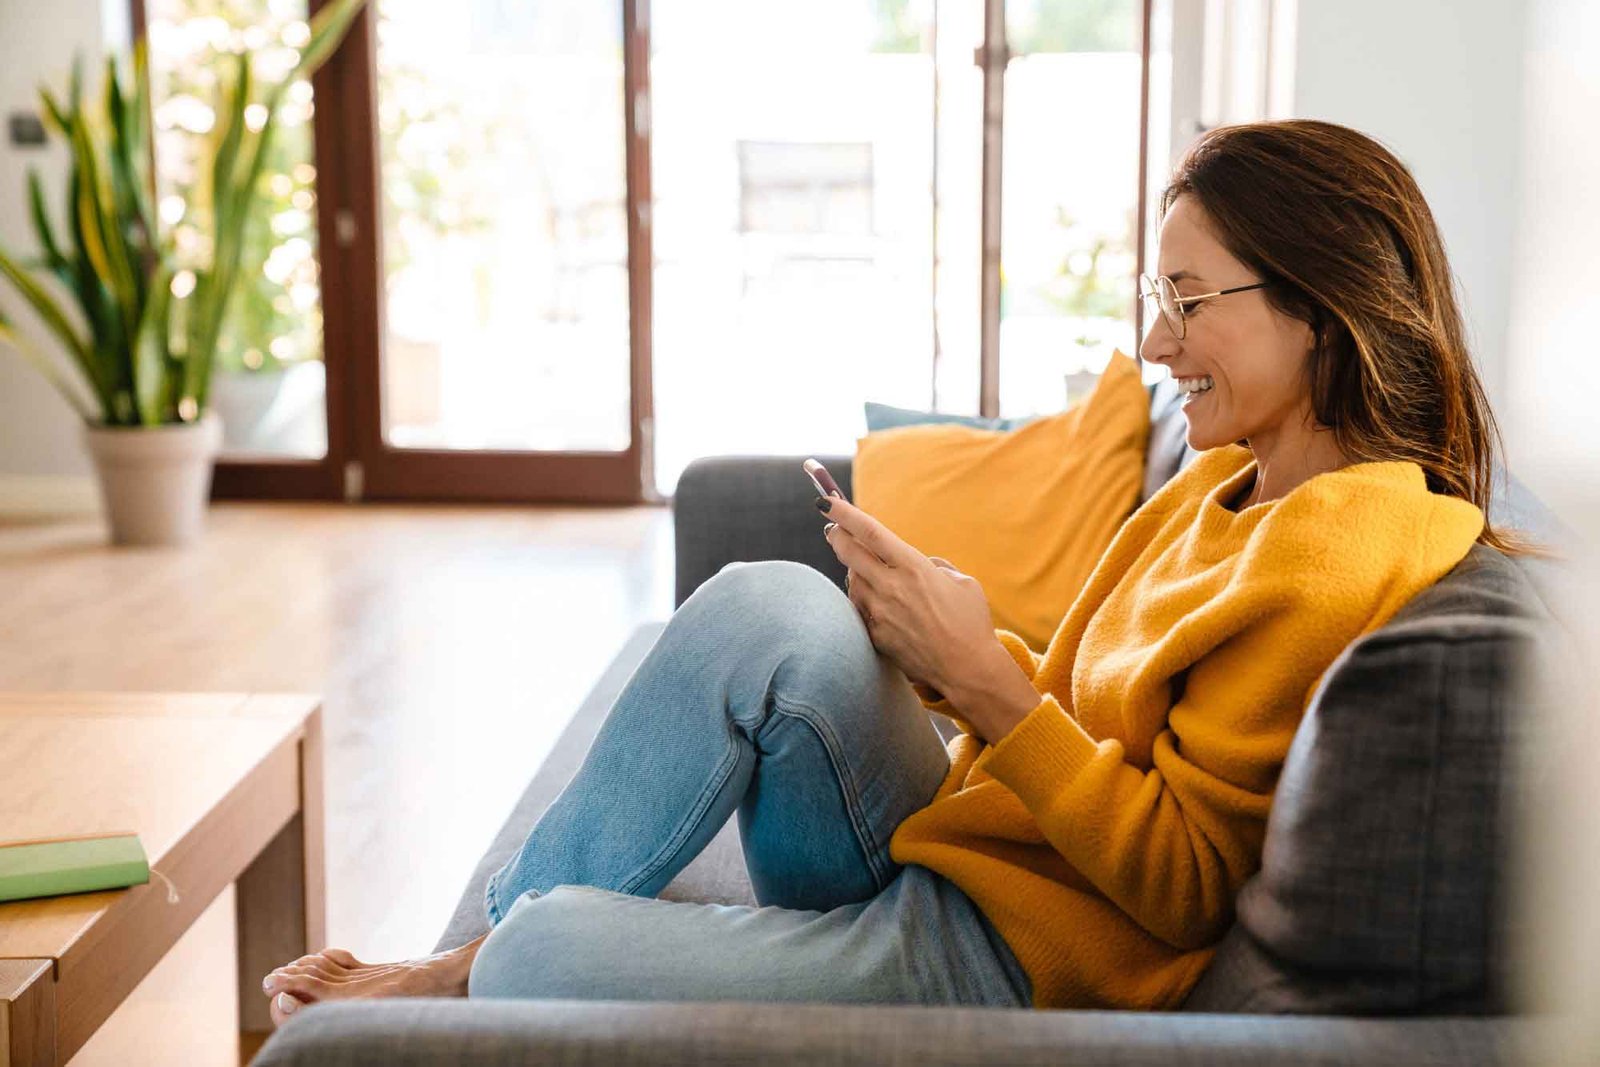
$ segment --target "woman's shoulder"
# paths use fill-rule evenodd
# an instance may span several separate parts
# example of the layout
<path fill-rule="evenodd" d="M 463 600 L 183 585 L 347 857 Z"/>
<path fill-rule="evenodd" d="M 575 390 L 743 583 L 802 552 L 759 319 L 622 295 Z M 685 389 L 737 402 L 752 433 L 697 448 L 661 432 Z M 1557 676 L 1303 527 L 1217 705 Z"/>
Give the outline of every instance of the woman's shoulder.
<path fill-rule="evenodd" d="M 1319 564 L 1352 567 L 1366 561 L 1378 570 L 1437 557 L 1458 562 L 1483 530 L 1483 512 L 1469 501 L 1430 491 L 1422 468 L 1410 460 L 1353 463 L 1309 478 L 1278 501 L 1254 531 L 1252 549 L 1293 565 Z"/>

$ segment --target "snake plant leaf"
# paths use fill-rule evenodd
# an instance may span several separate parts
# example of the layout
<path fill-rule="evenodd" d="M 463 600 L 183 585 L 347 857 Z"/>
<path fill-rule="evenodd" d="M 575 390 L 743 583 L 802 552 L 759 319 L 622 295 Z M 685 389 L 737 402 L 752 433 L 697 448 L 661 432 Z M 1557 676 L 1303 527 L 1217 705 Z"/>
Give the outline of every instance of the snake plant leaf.
<path fill-rule="evenodd" d="M 334 0 L 321 8 L 309 20 L 310 37 L 286 83 L 300 77 L 309 77 L 329 59 L 343 39 L 350 26 L 365 6 L 367 0 Z"/>
<path fill-rule="evenodd" d="M 0 311 L 0 342 L 12 347 L 42 375 L 86 423 L 92 420 L 92 415 L 88 407 L 70 386 L 67 381 L 48 360 L 26 343 L 11 325 L 4 314 Z"/>
<path fill-rule="evenodd" d="M 189 339 L 184 394 L 203 400 L 197 393 L 202 366 L 213 358 L 231 288 L 223 265 L 234 259 L 233 247 L 242 242 L 243 219 L 236 217 L 234 190 L 241 146 L 250 135 L 245 116 L 254 82 L 248 54 L 236 54 L 233 74 L 219 89 L 218 121 L 213 133 L 213 158 L 209 190 L 212 225 L 212 263 L 209 272 L 196 272 L 209 282 L 194 292 L 193 316 Z"/>
<path fill-rule="evenodd" d="M 89 351 L 88 344 L 81 338 L 57 301 L 18 263 L 4 251 L 0 251 L 0 274 L 6 277 L 29 304 L 47 327 L 75 358 L 83 361 L 88 359 Z"/>
<path fill-rule="evenodd" d="M 311 75 L 331 57 L 367 0 L 328 0 L 309 20 L 309 38 L 289 76 L 260 92 L 248 53 L 238 55 L 219 81 L 216 124 L 188 205 L 190 217 L 210 224 L 211 261 L 193 270 L 195 285 L 180 298 L 171 291 L 176 263 L 171 235 L 161 233 L 155 172 L 150 150 L 154 129 L 147 43 L 136 42 L 128 75 L 114 56 L 105 63 L 105 85 L 86 112 L 81 57 L 75 57 L 66 94 L 39 88 L 44 121 L 68 143 L 65 226 L 53 224 L 39 176 L 29 173 L 29 209 L 40 248 L 39 264 L 68 288 L 82 314 L 82 330 L 50 292 L 16 260 L 0 251 L 0 277 L 14 286 L 69 355 L 100 403 L 103 422 L 113 425 L 152 424 L 204 410 L 216 350 L 231 298 L 247 271 L 245 229 L 259 202 L 258 192 L 275 135 L 279 106 L 290 83 Z M 87 421 L 92 415 L 57 368 L 22 345 L 10 323 L 0 320 L 0 340 L 20 349 Z M 265 121 L 250 127 L 257 95 L 265 98 Z"/>
<path fill-rule="evenodd" d="M 115 300 L 102 279 L 95 271 L 88 255 L 87 244 L 76 208 L 81 182 L 76 164 L 69 155 L 67 190 L 67 209 L 68 232 L 72 240 L 71 259 L 77 279 L 74 292 L 88 328 L 91 360 L 97 381 L 104 382 L 105 394 L 108 399 L 119 376 L 120 353 L 125 352 L 122 324 Z"/>
<path fill-rule="evenodd" d="M 134 95 L 130 103 L 130 118 L 129 131 L 134 144 L 145 145 L 152 123 L 151 100 L 151 83 L 149 71 L 147 38 L 141 37 L 134 42 L 133 61 Z M 153 203 L 155 197 L 154 168 L 146 167 L 147 191 Z"/>
<path fill-rule="evenodd" d="M 108 153 L 113 204 L 119 232 L 131 231 L 138 241 L 124 238 L 128 245 L 129 258 L 137 267 L 134 273 L 141 304 L 144 298 L 144 284 L 153 266 L 150 253 L 156 234 L 152 206 L 145 201 L 143 184 L 139 177 L 141 142 L 136 140 L 136 121 L 132 116 L 130 98 L 123 92 L 116 57 L 107 58 L 105 110 L 111 134 Z"/>
<path fill-rule="evenodd" d="M 27 176 L 30 210 L 33 225 L 43 253 L 45 264 L 65 283 L 72 286 L 76 280 L 71 265 L 62 252 L 50 221 L 40 178 L 36 168 L 29 167 Z"/>
<path fill-rule="evenodd" d="M 223 241 L 231 235 L 233 226 L 227 212 L 232 207 L 227 191 L 232 188 L 241 143 L 248 132 L 245 116 L 254 88 L 253 72 L 248 53 L 240 53 L 235 56 L 236 63 L 232 78 L 224 88 L 222 106 L 218 108 L 220 138 L 214 155 L 211 179 L 212 209 L 215 228 L 215 248 L 220 249 Z"/>
<path fill-rule="evenodd" d="M 250 205 L 254 200 L 277 127 L 269 110 L 269 118 L 258 132 L 248 132 L 241 142 L 239 172 L 229 193 L 231 197 L 230 217 L 234 223 L 234 233 L 225 252 L 219 252 L 216 264 L 218 300 L 211 345 L 215 346 L 220 341 L 220 324 L 239 277 L 244 249 L 244 233 Z M 210 372 L 215 360 L 207 360 L 199 367 L 194 387 L 189 393 L 203 406 L 208 395 Z"/>
<path fill-rule="evenodd" d="M 68 101 L 72 114 L 81 115 L 82 85 L 82 53 L 75 53 L 71 69 L 69 85 Z"/>
<path fill-rule="evenodd" d="M 70 137 L 69 129 L 70 121 L 66 111 L 48 88 L 41 86 L 38 91 L 39 98 L 43 106 L 43 116 L 47 124 L 59 134 L 65 137 Z"/>
<path fill-rule="evenodd" d="M 116 299 L 124 323 L 123 336 L 131 338 L 139 318 L 140 302 L 133 267 L 123 235 L 120 230 L 106 172 L 99 159 L 86 122 L 80 121 L 73 126 L 73 153 L 80 175 L 77 203 L 77 211 L 84 235 L 86 249 L 96 272 Z"/>
<path fill-rule="evenodd" d="M 168 307 L 171 298 L 172 270 L 164 263 L 157 266 L 135 335 L 132 357 L 134 383 L 133 390 L 140 420 L 146 425 L 159 425 L 163 422 L 162 397 L 165 373 L 168 360 L 167 341 Z"/>
<path fill-rule="evenodd" d="M 78 278 L 75 294 L 88 326 L 90 341 L 88 367 L 104 400 L 107 422 L 115 423 L 114 410 L 125 407 L 131 411 L 131 401 L 124 405 L 114 404 L 115 399 L 128 399 L 121 391 L 126 383 L 126 355 L 131 339 L 116 300 L 108 286 L 108 280 L 95 269 L 90 250 L 90 237 L 84 233 L 83 219 L 78 209 L 83 182 L 78 153 L 74 150 L 68 154 L 67 203 L 68 232 L 73 244 L 72 258 Z M 71 146 L 78 128 L 86 122 L 80 110 L 64 108 L 46 91 L 40 91 L 48 111 Z"/>
<path fill-rule="evenodd" d="M 141 36 L 134 44 L 133 61 L 135 92 L 130 103 L 129 128 L 130 142 L 139 148 L 135 155 L 143 181 L 143 199 L 150 209 L 151 239 L 154 244 L 159 238 L 156 222 L 157 187 L 154 160 L 148 149 L 153 128 L 152 97 L 147 40 Z"/>
<path fill-rule="evenodd" d="M 196 281 L 193 292 L 181 303 L 185 312 L 182 395 L 196 397 L 197 402 L 204 399 L 197 395 L 199 384 L 200 364 L 206 361 L 205 353 L 214 350 L 206 347 L 209 327 L 207 317 L 214 302 L 215 279 L 212 270 L 203 268 L 194 270 Z"/>

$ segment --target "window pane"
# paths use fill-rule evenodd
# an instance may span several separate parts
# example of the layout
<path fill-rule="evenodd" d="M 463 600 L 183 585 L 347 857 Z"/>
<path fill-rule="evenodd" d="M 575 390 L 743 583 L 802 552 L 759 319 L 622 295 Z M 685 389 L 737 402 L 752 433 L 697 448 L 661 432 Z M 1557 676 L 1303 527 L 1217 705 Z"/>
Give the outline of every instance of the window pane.
<path fill-rule="evenodd" d="M 933 67 L 930 4 L 904 0 L 828 0 L 798 5 L 767 0 L 652 0 L 655 439 L 658 487 L 670 494 L 684 466 L 696 456 L 720 453 L 850 453 L 863 429 L 863 400 L 927 407 L 932 389 L 932 177 Z"/>
<path fill-rule="evenodd" d="M 1006 75 L 1004 128 L 1001 338 L 1001 414 L 1014 415 L 1060 410 L 1089 388 L 1115 347 L 1134 353 L 1135 243 L 1138 182 L 1140 54 L 1138 48 L 1140 5 L 1133 0 L 1012 0 L 1007 4 L 1008 36 L 1015 56 Z"/>
<path fill-rule="evenodd" d="M 488 0 L 446 4 L 431 0 L 382 0 L 378 5 L 378 89 L 386 308 L 384 371 L 385 437 L 391 445 L 423 448 L 621 452 L 630 442 L 630 369 L 621 2 L 517 4 Z"/>
<path fill-rule="evenodd" d="M 245 263 L 249 267 L 231 301 L 211 382 L 210 403 L 223 420 L 225 455 L 259 454 L 317 459 L 327 454 L 321 302 L 317 251 L 315 169 L 312 160 L 312 90 L 303 79 L 289 88 L 257 192 L 263 203 L 246 226 Z M 197 168 L 216 117 L 211 106 L 224 55 L 244 48 L 256 53 L 256 77 L 275 80 L 288 70 L 307 34 L 305 0 L 147 0 L 148 33 L 154 102 L 159 210 L 163 223 L 174 226 L 180 265 L 205 262 L 211 229 L 203 197 L 196 197 Z"/>

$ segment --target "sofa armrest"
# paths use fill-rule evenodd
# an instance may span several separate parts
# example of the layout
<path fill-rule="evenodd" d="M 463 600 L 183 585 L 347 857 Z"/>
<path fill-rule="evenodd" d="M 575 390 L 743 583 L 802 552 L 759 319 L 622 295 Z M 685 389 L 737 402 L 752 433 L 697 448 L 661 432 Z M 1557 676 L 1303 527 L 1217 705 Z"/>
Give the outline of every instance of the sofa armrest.
<path fill-rule="evenodd" d="M 1528 1020 L 1501 1017 L 1392 1019 L 1071 1011 L 903 1005 L 725 1002 L 399 999 L 312 1005 L 274 1035 L 254 1062 L 257 1067 L 406 1067 L 447 1063 L 464 1067 L 551 1064 L 607 1064 L 613 1067 L 687 1065 L 916 1064 L 1116 1065 L 1120 1067 L 1246 1067 L 1271 1064 L 1490 1065 L 1512 1062 Z"/>
<path fill-rule="evenodd" d="M 719 456 L 694 459 L 680 475 L 673 498 L 676 561 L 675 606 L 681 605 L 698 586 L 730 562 L 780 559 L 809 564 L 843 587 L 847 572 L 820 534 L 826 520 L 814 507 L 815 490 L 801 468 L 805 457 Z M 852 496 L 851 475 L 853 456 L 818 456 L 848 496 Z"/>

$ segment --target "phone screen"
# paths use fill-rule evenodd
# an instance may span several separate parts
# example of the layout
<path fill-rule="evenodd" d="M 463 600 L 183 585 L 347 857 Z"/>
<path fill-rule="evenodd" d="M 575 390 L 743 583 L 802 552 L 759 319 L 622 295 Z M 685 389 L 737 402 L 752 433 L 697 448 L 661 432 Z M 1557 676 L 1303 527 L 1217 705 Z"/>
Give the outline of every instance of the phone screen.
<path fill-rule="evenodd" d="M 818 495 L 823 496 L 833 495 L 843 499 L 847 499 L 835 480 L 827 470 L 824 465 L 812 458 L 808 458 L 803 464 L 803 468 L 815 487 Z"/>

